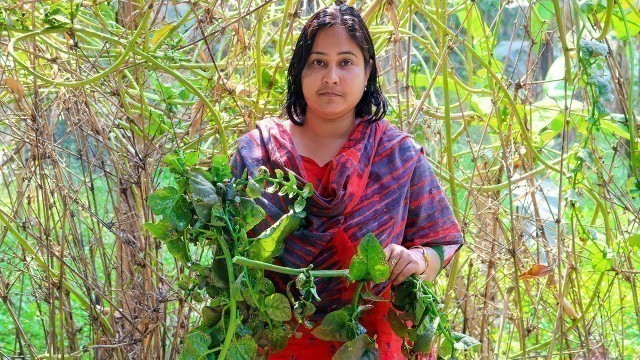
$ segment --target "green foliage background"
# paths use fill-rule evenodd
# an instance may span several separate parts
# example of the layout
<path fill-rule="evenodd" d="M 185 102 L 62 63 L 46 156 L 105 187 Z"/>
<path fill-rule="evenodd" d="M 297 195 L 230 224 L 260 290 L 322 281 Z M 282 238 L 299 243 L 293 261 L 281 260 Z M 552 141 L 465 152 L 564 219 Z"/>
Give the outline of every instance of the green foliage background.
<path fill-rule="evenodd" d="M 175 284 L 184 271 L 141 226 L 153 218 L 145 202 L 153 189 L 169 180 L 160 160 L 176 150 L 189 154 L 191 161 L 211 166 L 213 155 L 230 155 L 236 137 L 251 129 L 259 118 L 280 114 L 286 83 L 285 73 L 295 39 L 304 21 L 318 8 L 329 4 L 322 1 L 81 1 L 69 0 L 30 2 L 4 0 L 0 9 L 0 221 L 0 358 L 22 354 L 30 357 L 175 358 L 200 309 L 198 305 L 185 302 Z M 383 87 L 392 107 L 387 117 L 422 144 L 449 197 L 465 233 L 466 245 L 438 282 L 454 330 L 468 333 L 484 343 L 474 357 L 633 358 L 640 350 L 640 307 L 637 290 L 640 255 L 640 157 L 638 141 L 640 3 L 636 0 L 606 1 L 405 1 L 349 1 L 362 11 L 375 41 Z"/>

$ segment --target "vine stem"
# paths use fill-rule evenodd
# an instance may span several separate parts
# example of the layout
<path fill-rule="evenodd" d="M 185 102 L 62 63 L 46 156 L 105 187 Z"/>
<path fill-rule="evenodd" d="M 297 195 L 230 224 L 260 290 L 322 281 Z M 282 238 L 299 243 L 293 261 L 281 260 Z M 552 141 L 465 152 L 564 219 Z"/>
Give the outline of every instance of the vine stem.
<path fill-rule="evenodd" d="M 192 92 L 197 98 L 201 100 L 211 115 L 217 127 L 223 154 L 228 154 L 228 143 L 220 115 L 213 106 L 205 94 L 196 87 L 188 80 L 178 72 L 169 66 L 163 64 L 154 57 L 135 47 L 135 41 L 139 35 L 137 30 L 132 38 L 128 40 L 128 43 L 99 32 L 83 28 L 46 28 L 46 29 L 30 32 L 15 38 L 9 43 L 8 52 L 14 59 L 17 64 L 31 75 L 47 83 L 55 86 L 74 87 L 93 85 L 117 69 L 117 65 L 121 64 L 132 53 L 138 55 L 159 69 L 164 71 L 172 76 L 182 85 Z M 74 82 L 68 82 L 49 79 L 33 70 L 18 57 L 14 49 L 15 43 L 36 36 L 58 33 L 63 33 L 73 31 L 79 33 L 84 33 L 94 37 L 120 45 L 125 47 L 125 49 L 116 62 L 116 63 L 101 73 L 90 78 Z"/>
<path fill-rule="evenodd" d="M 111 66 L 95 76 L 78 81 L 54 81 L 49 79 L 32 69 L 17 56 L 14 49 L 15 43 L 19 42 L 23 40 L 41 35 L 64 32 L 74 32 L 76 28 L 48 28 L 24 34 L 12 39 L 8 46 L 8 52 L 13 58 L 16 64 L 17 64 L 33 76 L 41 80 L 54 85 L 75 88 L 93 84 L 120 68 L 123 63 L 133 51 L 137 40 L 146 28 L 144 25 L 148 20 L 151 11 L 147 11 L 140 25 L 126 46 L 124 50 L 117 60 Z"/>
<path fill-rule="evenodd" d="M 365 282 L 359 282 L 353 299 L 352 302 L 352 306 L 353 310 L 357 309 L 358 301 L 360 297 L 360 293 L 362 289 L 362 288 L 365 284 Z"/>
<path fill-rule="evenodd" d="M 236 295 L 237 290 L 235 284 L 231 283 L 229 288 L 230 292 L 229 307 L 230 314 L 229 323 L 225 337 L 225 339 L 220 352 L 219 359 L 225 359 L 227 353 L 230 347 L 237 324 L 237 310 Z M 235 278 L 233 267 L 233 263 L 229 249 L 225 241 L 223 240 L 218 242 L 224 254 L 228 275 L 230 281 Z"/>
<path fill-rule="evenodd" d="M 606 3 L 607 3 L 605 17 L 603 26 L 599 35 L 593 37 L 599 41 L 604 39 L 610 28 L 614 4 L 614 0 L 607 0 Z"/>
<path fill-rule="evenodd" d="M 298 269 L 276 265 L 259 261 L 253 260 L 241 256 L 237 256 L 232 259 L 233 264 L 251 267 L 295 276 L 308 272 L 312 277 L 343 277 L 350 280 L 349 271 L 348 269 L 340 270 L 310 270 L 312 266 L 305 268 Z"/>

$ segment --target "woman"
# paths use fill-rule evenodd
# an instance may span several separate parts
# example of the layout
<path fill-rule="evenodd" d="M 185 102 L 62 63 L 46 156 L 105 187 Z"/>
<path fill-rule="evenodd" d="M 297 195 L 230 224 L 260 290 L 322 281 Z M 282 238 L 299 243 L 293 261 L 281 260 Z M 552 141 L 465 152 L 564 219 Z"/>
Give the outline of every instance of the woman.
<path fill-rule="evenodd" d="M 443 193 L 420 147 L 409 136 L 383 120 L 387 105 L 378 84 L 378 74 L 373 42 L 362 18 L 351 6 L 335 5 L 320 10 L 312 16 L 303 28 L 296 45 L 288 71 L 288 89 L 285 120 L 269 119 L 259 121 L 256 129 L 238 140 L 238 149 L 232 161 L 232 167 L 236 176 L 247 170 L 250 176 L 255 176 L 260 166 L 294 172 L 301 183 L 312 182 L 316 193 L 307 203 L 306 225 L 286 238 L 284 253 L 276 259 L 278 264 L 299 268 L 313 264 L 315 269 L 347 269 L 360 239 L 371 231 L 382 244 L 390 267 L 390 281 L 374 287 L 375 294 L 390 299 L 390 284 L 398 284 L 413 274 L 422 274 L 432 280 L 462 244 L 461 232 Z M 373 309 L 364 314 L 361 322 L 371 337 L 376 336 L 381 359 L 403 359 L 400 350 L 401 340 L 394 335 L 386 319 L 389 302 L 376 302 Z M 308 330 L 304 330 L 301 339 L 291 338 L 286 349 L 279 353 L 271 355 L 270 359 L 329 359 L 342 344 L 318 340 Z M 316 306 L 316 321 L 320 321 L 322 316 L 349 303 L 355 290 L 342 279 L 316 279 L 317 292 L 323 298 Z M 266 193 L 260 204 L 267 212 L 267 219 L 254 230 L 260 232 L 288 211 L 287 199 Z M 285 275 L 269 274 L 278 290 L 284 292 L 291 278 Z"/>

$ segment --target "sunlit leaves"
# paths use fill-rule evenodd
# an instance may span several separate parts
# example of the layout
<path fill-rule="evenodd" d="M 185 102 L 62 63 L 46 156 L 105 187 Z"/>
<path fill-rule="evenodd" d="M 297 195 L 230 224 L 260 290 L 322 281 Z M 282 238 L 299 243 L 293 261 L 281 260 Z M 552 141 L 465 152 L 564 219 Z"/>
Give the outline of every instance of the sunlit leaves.
<path fill-rule="evenodd" d="M 601 250 L 600 248 L 591 255 L 591 266 L 594 271 L 599 272 L 610 270 L 613 265 L 615 257 L 615 252 L 611 249 L 609 247 L 603 246 Z"/>
<path fill-rule="evenodd" d="M 614 9 L 612 16 L 612 26 L 616 34 L 616 36 L 622 40 L 627 40 L 640 34 L 640 16 L 636 7 L 635 11 L 631 8 L 635 2 L 628 0 L 621 0 L 620 4 L 622 11 L 616 6 Z"/>
<path fill-rule="evenodd" d="M 389 267 L 382 247 L 374 235 L 370 233 L 364 236 L 358 246 L 357 251 L 350 264 L 349 270 L 351 279 L 355 281 L 371 281 L 375 283 L 380 283 L 388 279 L 389 275 Z"/>
<path fill-rule="evenodd" d="M 543 1 L 538 1 L 531 4 L 531 20 L 530 31 L 534 41 L 535 41 L 535 48 L 539 51 L 541 43 L 544 39 L 543 36 L 554 16 L 554 8 L 552 0 L 541 0 Z"/>
<path fill-rule="evenodd" d="M 175 26 L 175 24 L 171 23 L 165 25 L 159 29 L 155 31 L 151 40 L 151 44 L 156 44 L 159 40 L 171 31 Z"/>
<path fill-rule="evenodd" d="M 636 234 L 629 236 L 629 238 L 627 240 L 628 245 L 636 251 L 639 251 L 640 249 L 640 234 Z"/>
<path fill-rule="evenodd" d="M 249 254 L 250 258 L 260 261 L 267 261 L 280 254 L 284 246 L 283 242 L 285 237 L 293 231 L 298 228 L 302 217 L 292 211 L 282 217 L 275 223 L 266 230 L 258 237 L 252 240 L 254 242 L 249 249 Z"/>

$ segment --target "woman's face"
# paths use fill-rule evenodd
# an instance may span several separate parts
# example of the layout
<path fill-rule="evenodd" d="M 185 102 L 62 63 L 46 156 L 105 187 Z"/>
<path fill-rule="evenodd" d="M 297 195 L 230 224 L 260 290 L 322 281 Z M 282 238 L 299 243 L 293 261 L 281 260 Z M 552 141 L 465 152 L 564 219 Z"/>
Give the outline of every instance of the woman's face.
<path fill-rule="evenodd" d="M 306 118 L 317 118 L 327 120 L 339 120 L 347 118 L 354 118 L 355 108 L 362 96 L 372 67 L 365 63 L 363 54 L 359 47 L 351 38 L 346 30 L 339 26 L 332 26 L 318 31 L 313 45 L 311 54 L 302 73 L 302 86 L 303 94 L 307 104 Z"/>

